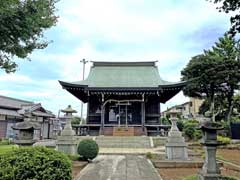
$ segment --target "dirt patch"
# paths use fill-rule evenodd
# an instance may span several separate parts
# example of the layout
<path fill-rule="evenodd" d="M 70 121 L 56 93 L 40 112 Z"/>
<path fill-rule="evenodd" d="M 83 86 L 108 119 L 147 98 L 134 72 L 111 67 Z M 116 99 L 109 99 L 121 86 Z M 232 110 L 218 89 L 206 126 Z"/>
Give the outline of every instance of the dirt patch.
<path fill-rule="evenodd" d="M 73 161 L 72 164 L 72 175 L 73 179 L 75 179 L 83 168 L 87 165 L 87 162 L 85 161 Z"/>
<path fill-rule="evenodd" d="M 217 155 L 218 155 L 225 160 L 226 160 L 240 166 L 240 150 L 224 149 L 218 149 L 217 151 Z"/>
<path fill-rule="evenodd" d="M 200 169 L 194 168 L 171 168 L 165 169 L 167 168 L 160 168 L 162 169 L 158 169 L 158 171 L 160 174 L 163 180 L 180 180 L 185 177 L 193 175 L 197 175 Z M 232 176 L 240 179 L 240 173 L 239 171 L 235 171 L 231 169 L 226 168 L 222 167 L 224 168 L 221 168 L 221 174 L 224 176 Z"/>
<path fill-rule="evenodd" d="M 225 176 L 230 176 L 235 177 L 239 179 L 240 179 L 240 171 L 236 171 L 228 168 L 222 168 L 221 171 L 222 175 Z"/>
<path fill-rule="evenodd" d="M 193 175 L 198 174 L 196 173 L 200 170 L 199 169 L 191 168 L 160 168 L 162 169 L 158 169 L 158 171 L 163 180 L 180 180 L 184 177 Z"/>

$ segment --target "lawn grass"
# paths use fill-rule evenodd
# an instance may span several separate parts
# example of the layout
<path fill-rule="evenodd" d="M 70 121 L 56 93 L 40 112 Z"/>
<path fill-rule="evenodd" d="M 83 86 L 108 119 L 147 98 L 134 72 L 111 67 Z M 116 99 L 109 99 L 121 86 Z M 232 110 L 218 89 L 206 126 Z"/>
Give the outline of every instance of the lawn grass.
<path fill-rule="evenodd" d="M 0 155 L 12 150 L 13 149 L 19 147 L 15 145 L 0 145 Z"/>

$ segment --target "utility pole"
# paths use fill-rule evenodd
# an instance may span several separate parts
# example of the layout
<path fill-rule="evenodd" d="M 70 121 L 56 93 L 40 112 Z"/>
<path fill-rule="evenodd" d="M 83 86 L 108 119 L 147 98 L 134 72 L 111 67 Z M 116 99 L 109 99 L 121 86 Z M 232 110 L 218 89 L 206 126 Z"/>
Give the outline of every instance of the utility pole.
<path fill-rule="evenodd" d="M 81 63 L 83 63 L 83 79 L 84 81 L 85 70 L 85 66 L 88 61 L 87 61 L 84 59 L 80 60 Z M 82 124 L 83 116 L 83 102 L 81 102 L 81 119 L 80 124 Z"/>

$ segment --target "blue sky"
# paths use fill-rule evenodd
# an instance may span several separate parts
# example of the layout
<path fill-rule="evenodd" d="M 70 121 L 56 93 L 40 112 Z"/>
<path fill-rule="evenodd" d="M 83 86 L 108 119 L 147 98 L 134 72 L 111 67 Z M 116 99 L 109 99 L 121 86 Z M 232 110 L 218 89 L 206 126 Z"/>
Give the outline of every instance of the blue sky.
<path fill-rule="evenodd" d="M 73 107 L 80 112 L 81 102 L 59 86 L 58 80 L 71 81 L 76 81 L 82 79 L 82 66 L 79 61 L 84 58 L 88 60 L 101 61 L 147 61 L 158 60 L 158 66 L 160 75 L 164 80 L 173 81 L 179 81 L 181 77 L 180 72 L 192 57 L 211 47 L 217 39 L 223 35 L 230 25 L 228 16 L 217 11 L 214 5 L 204 0 L 114 0 L 62 0 L 57 4 L 59 19 L 57 25 L 45 32 L 45 37 L 49 40 L 53 41 L 46 49 L 34 51 L 30 56 L 33 61 L 17 60 L 19 67 L 16 73 L 7 75 L 4 71 L 0 71 L 0 94 L 42 103 L 44 107 L 56 113 L 60 109 L 64 108 L 71 103 Z M 163 110 L 173 105 L 185 102 L 189 99 L 180 93 L 162 106 Z M 88 74 L 90 67 L 90 62 L 86 68 L 86 75 Z"/>

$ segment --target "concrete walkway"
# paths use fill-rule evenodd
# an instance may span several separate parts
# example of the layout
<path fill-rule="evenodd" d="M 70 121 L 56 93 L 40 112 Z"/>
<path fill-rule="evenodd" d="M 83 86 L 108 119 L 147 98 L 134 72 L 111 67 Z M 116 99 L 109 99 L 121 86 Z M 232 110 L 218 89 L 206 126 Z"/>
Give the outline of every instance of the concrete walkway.
<path fill-rule="evenodd" d="M 164 155 L 165 155 L 165 148 L 163 145 L 162 147 L 152 148 L 100 148 L 99 150 L 99 154 L 102 155 L 128 155 L 126 154 L 135 155 L 144 155 L 149 152 L 153 154 Z"/>
<path fill-rule="evenodd" d="M 143 156 L 129 155 L 100 155 L 95 159 L 93 163 L 88 164 L 81 172 L 77 180 L 161 180 L 161 178 L 157 171 L 153 166 L 151 162 L 144 157 Z"/>

